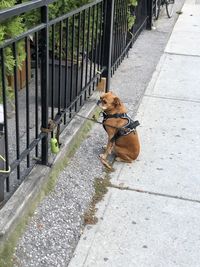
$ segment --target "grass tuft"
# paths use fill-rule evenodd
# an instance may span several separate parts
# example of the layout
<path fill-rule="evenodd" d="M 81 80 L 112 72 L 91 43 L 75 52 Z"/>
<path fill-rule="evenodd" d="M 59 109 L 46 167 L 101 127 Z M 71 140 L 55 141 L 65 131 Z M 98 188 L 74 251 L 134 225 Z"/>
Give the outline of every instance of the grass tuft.
<path fill-rule="evenodd" d="M 85 212 L 84 217 L 84 223 L 85 225 L 92 224 L 96 224 L 98 220 L 95 214 L 96 214 L 97 209 L 96 208 L 96 204 L 100 202 L 103 198 L 106 193 L 107 193 L 109 185 L 110 186 L 111 186 L 110 179 L 108 175 L 107 174 L 105 178 L 96 178 L 94 182 L 94 184 L 95 192 L 89 207 L 87 211 Z"/>

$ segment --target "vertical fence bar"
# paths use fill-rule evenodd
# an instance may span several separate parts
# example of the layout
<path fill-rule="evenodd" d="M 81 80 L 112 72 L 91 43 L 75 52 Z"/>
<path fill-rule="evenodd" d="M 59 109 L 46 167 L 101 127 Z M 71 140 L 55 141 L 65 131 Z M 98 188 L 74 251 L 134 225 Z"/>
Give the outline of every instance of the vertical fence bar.
<path fill-rule="evenodd" d="M 83 87 L 83 81 L 84 65 L 85 49 L 85 24 L 86 14 L 85 10 L 83 10 L 82 17 L 82 28 L 83 26 L 82 31 L 82 61 L 81 65 L 82 63 L 81 74 L 81 91 Z M 80 106 L 82 106 L 82 96 L 81 94 L 80 101 Z"/>
<path fill-rule="evenodd" d="M 105 14 L 106 16 L 105 11 L 105 2 L 104 0 L 101 4 L 101 32 L 100 43 L 100 47 L 101 47 L 99 56 L 100 58 L 99 64 L 101 67 L 101 69 L 104 65 L 104 60 L 103 56 L 104 54 L 104 50 L 105 44 L 104 46 L 105 38 Z"/>
<path fill-rule="evenodd" d="M 72 18 L 72 36 L 71 47 L 72 45 L 71 50 L 71 76 L 70 91 L 70 105 L 74 96 L 74 81 L 73 83 L 74 77 L 74 41 L 75 25 L 75 15 L 73 15 Z M 69 117 L 71 118 L 71 112 L 72 108 L 71 106 L 70 111 Z"/>
<path fill-rule="evenodd" d="M 52 65 L 51 63 L 52 67 L 51 65 L 52 70 L 51 85 L 51 91 L 52 89 L 51 94 L 51 118 L 53 121 L 54 117 L 54 98 L 55 82 L 55 24 L 53 24 L 52 27 L 52 45 L 51 43 L 52 47 Z M 53 137 L 53 132 L 52 135 Z"/>
<path fill-rule="evenodd" d="M 61 101 L 62 93 L 61 95 L 62 85 L 62 21 L 60 21 L 59 26 L 59 72 L 58 89 L 58 113 L 60 113 L 61 107 Z"/>
<path fill-rule="evenodd" d="M 153 7 L 153 3 L 152 5 L 153 0 L 147 0 L 147 16 L 148 16 L 146 28 L 149 30 L 153 29 L 152 28 L 152 19 Z"/>
<path fill-rule="evenodd" d="M 96 23 L 95 34 L 95 38 L 94 51 L 95 53 L 94 58 L 94 62 L 93 77 L 94 77 L 96 73 L 97 56 L 97 52 L 98 48 L 97 44 L 98 44 L 97 40 L 98 36 L 99 20 L 99 6 L 97 3 L 96 10 L 97 10 L 96 13 Z M 95 83 L 93 83 L 93 90 L 94 92 L 94 87 Z"/>
<path fill-rule="evenodd" d="M 93 6 L 92 9 L 92 28 L 91 43 L 91 51 L 90 66 L 90 70 L 89 81 L 91 81 L 92 75 L 92 68 L 94 63 L 93 63 L 94 47 L 94 33 L 95 17 L 95 6 Z M 91 85 L 89 88 L 89 95 L 91 95 Z"/>
<path fill-rule="evenodd" d="M 128 5 L 128 1 L 125 1 L 125 16 L 124 21 L 125 19 L 125 23 L 124 26 L 125 24 L 124 34 L 125 32 L 124 37 L 124 44 L 123 49 L 122 52 L 126 46 L 127 38 L 127 34 L 129 29 L 128 26 L 128 7 L 129 9 Z"/>
<path fill-rule="evenodd" d="M 48 26 L 48 6 L 43 6 L 41 9 L 41 22 L 46 23 L 46 27 L 41 31 L 41 79 L 41 104 L 42 102 L 41 111 L 41 115 L 42 119 L 41 126 L 44 128 L 48 128 L 48 97 L 49 77 L 49 55 L 48 57 L 49 49 L 49 45 L 48 36 L 49 38 L 48 31 L 49 33 Z M 46 135 L 42 140 L 42 156 L 41 154 L 42 164 L 46 165 L 48 162 L 48 135 Z"/>
<path fill-rule="evenodd" d="M 66 38 L 65 43 L 66 47 L 65 48 L 65 85 L 64 102 L 64 108 L 68 107 L 67 106 L 67 100 L 68 84 L 68 77 L 69 79 L 68 74 L 68 42 L 69 30 L 69 26 L 68 17 L 66 20 L 66 25 L 65 23 L 66 28 L 65 32 L 66 34 Z M 64 124 L 66 124 L 66 113 L 64 116 Z"/>
<path fill-rule="evenodd" d="M 6 87 L 6 81 L 5 64 L 4 65 L 5 60 L 4 53 L 3 49 L 0 49 L 1 62 L 2 62 L 1 66 L 2 78 L 2 93 L 3 101 L 4 119 L 4 123 L 5 141 L 5 154 L 6 166 L 6 170 L 9 170 L 9 159 L 8 142 L 8 131 L 7 114 L 7 104 Z M 6 179 L 6 190 L 8 193 L 10 188 L 9 181 L 9 175 Z"/>
<path fill-rule="evenodd" d="M 100 19 L 99 17 L 100 21 L 99 36 L 98 52 L 98 70 L 100 70 L 101 62 L 101 52 L 102 48 L 101 50 L 102 46 L 102 30 L 103 22 L 102 24 L 103 16 L 103 2 L 101 2 Z"/>
<path fill-rule="evenodd" d="M 120 12 L 122 12 L 120 8 L 119 3 L 120 3 L 119 0 L 118 0 L 116 1 L 115 2 L 115 19 L 116 17 L 115 26 L 115 32 L 114 30 L 115 37 L 114 35 L 115 40 L 116 40 L 114 44 L 115 48 L 115 50 L 114 48 L 115 53 L 113 53 L 113 57 L 112 64 L 114 64 L 113 69 L 113 74 L 114 72 L 117 68 L 118 62 L 117 64 L 115 63 L 120 53 L 120 45 L 121 47 L 120 38 L 120 19 L 121 15 L 120 17 Z"/>
<path fill-rule="evenodd" d="M 123 44 L 123 26 L 122 24 L 123 20 L 124 8 L 124 4 L 119 0 L 118 1 L 118 12 L 119 10 L 118 21 L 119 28 L 118 30 L 119 34 L 118 41 L 119 46 L 116 59 L 120 56 L 122 50 Z M 115 63 L 116 69 L 119 66 L 120 62 L 120 61 L 119 59 L 116 65 Z"/>
<path fill-rule="evenodd" d="M 121 9 L 121 19 L 120 21 L 122 25 L 121 28 L 121 39 L 120 41 L 121 45 L 120 50 L 118 56 L 119 57 L 121 58 L 120 59 L 118 62 L 119 62 L 118 65 L 120 65 L 123 59 L 124 58 L 119 56 L 123 53 L 122 52 L 125 47 L 126 44 L 125 43 L 124 36 L 127 32 L 126 28 L 125 23 L 128 23 L 127 19 L 127 15 L 126 4 L 127 1 L 122 1 L 122 0 L 120 1 Z"/>
<path fill-rule="evenodd" d="M 91 9 L 89 6 L 88 13 L 87 28 L 87 42 L 86 57 L 86 64 L 85 79 L 85 86 L 87 85 L 88 75 L 88 63 L 89 51 L 90 35 L 90 17 Z M 86 90 L 85 93 L 85 99 L 86 101 L 87 94 Z"/>
<path fill-rule="evenodd" d="M 106 67 L 106 69 L 103 74 L 107 79 L 106 86 L 106 92 L 108 92 L 110 88 L 111 70 L 111 64 L 112 46 L 113 28 L 114 7 L 114 1 L 116 0 L 106 0 L 105 5 L 105 27 L 104 29 L 105 33 L 104 46 L 105 44 L 104 53 L 104 63 Z"/>
<path fill-rule="evenodd" d="M 20 157 L 20 146 L 19 141 L 20 143 L 19 128 L 19 114 L 18 97 L 18 81 L 17 70 L 18 66 L 17 55 L 17 50 L 16 43 L 13 43 L 13 56 L 15 61 L 14 70 L 14 85 L 15 103 L 15 116 L 16 134 L 16 155 L 17 161 Z M 20 165 L 18 165 L 17 168 L 17 179 L 20 179 Z"/>
<path fill-rule="evenodd" d="M 115 31 L 115 40 L 118 40 L 115 42 L 116 50 L 116 51 L 113 62 L 114 64 L 113 73 L 116 70 L 119 64 L 119 61 L 116 62 L 120 54 L 121 46 L 122 44 L 120 38 L 121 40 L 121 34 L 122 36 L 121 29 L 122 25 L 121 24 L 121 19 L 122 9 L 120 7 L 121 2 L 118 0 L 116 1 L 115 2 L 115 14 L 116 18 Z"/>
<path fill-rule="evenodd" d="M 122 43 L 120 52 L 119 56 L 120 56 L 126 45 L 126 41 L 127 27 L 128 22 L 127 13 L 127 1 L 121 1 L 121 6 L 123 11 L 122 15 L 121 24 L 122 22 L 121 35 L 121 43 Z M 120 57 L 121 61 L 120 59 L 119 64 L 121 64 L 121 63 L 123 59 L 124 58 Z"/>
<path fill-rule="evenodd" d="M 79 92 L 79 87 L 78 89 L 79 83 L 79 61 L 80 45 L 80 25 L 81 15 L 79 11 L 78 18 L 78 31 L 77 36 L 78 34 L 77 38 L 78 36 L 77 51 L 77 60 L 76 65 L 77 63 L 76 70 L 76 97 L 78 96 Z M 75 104 L 75 111 L 77 111 L 77 101 Z"/>
<path fill-rule="evenodd" d="M 35 35 L 35 137 L 37 140 L 38 136 L 38 70 L 39 66 L 38 65 L 39 61 L 38 52 L 38 32 L 36 32 Z M 36 145 L 35 152 L 35 156 L 38 157 L 38 145 Z"/>
<path fill-rule="evenodd" d="M 27 150 L 29 148 L 30 140 L 30 116 L 29 111 L 30 107 L 29 98 L 29 63 L 28 56 L 29 58 L 28 47 L 28 37 L 25 38 L 25 43 L 26 61 L 26 146 Z M 30 154 L 28 154 L 27 157 L 27 168 L 31 167 L 30 166 Z"/>
<path fill-rule="evenodd" d="M 114 74 L 114 72 L 117 68 L 116 60 L 117 60 L 119 53 L 121 45 L 120 40 L 120 35 L 121 37 L 120 30 L 120 26 L 119 28 L 120 22 L 120 12 L 123 12 L 120 9 L 119 5 L 120 1 L 118 0 L 115 1 L 114 14 L 115 18 L 115 22 L 113 28 L 114 26 L 114 33 L 113 31 L 115 41 L 113 45 L 116 47 L 114 48 L 113 48 L 112 65 L 112 74 Z"/>

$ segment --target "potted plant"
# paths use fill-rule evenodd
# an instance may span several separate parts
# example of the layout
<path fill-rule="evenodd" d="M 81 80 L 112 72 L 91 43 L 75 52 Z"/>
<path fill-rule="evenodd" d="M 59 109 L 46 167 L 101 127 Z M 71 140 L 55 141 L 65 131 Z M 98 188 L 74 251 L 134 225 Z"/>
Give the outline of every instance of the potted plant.
<path fill-rule="evenodd" d="M 1 24 L 0 29 L 0 42 L 3 42 L 4 40 L 12 38 L 20 34 L 25 30 L 25 26 L 23 22 L 23 18 L 18 16 L 10 19 Z M 21 89 L 24 87 L 25 83 L 25 61 L 26 55 L 24 47 L 24 41 L 21 41 L 17 43 L 17 54 L 18 76 L 18 86 L 19 84 L 18 88 Z M 10 46 L 5 49 L 5 55 L 6 59 L 5 63 L 6 67 L 6 73 L 9 81 L 8 82 L 9 85 L 13 85 L 13 68 L 15 64 L 15 61 L 13 55 L 11 46 Z M 8 8 L 11 7 L 17 3 L 17 1 L 15 0 L 5 0 L 0 3 L 0 9 Z M 30 58 L 30 51 L 28 51 L 28 55 Z"/>
<path fill-rule="evenodd" d="M 133 37 L 133 34 L 135 33 L 136 19 L 137 21 L 136 16 L 136 12 L 135 12 L 138 5 L 138 1 L 141 1 L 139 0 L 128 0 L 127 12 L 128 22 L 127 21 L 128 29 L 126 39 L 126 43 L 128 44 Z"/>
<path fill-rule="evenodd" d="M 74 63 L 73 66 L 73 72 L 74 74 L 72 78 L 73 80 L 73 92 L 77 91 L 76 90 L 76 72 L 78 68 L 78 77 L 79 77 L 77 85 L 79 94 L 81 87 L 81 74 L 80 76 L 81 68 L 81 61 L 77 57 L 76 48 L 75 48 L 73 56 L 71 51 L 72 41 L 72 35 L 71 31 L 72 25 L 72 19 L 70 17 L 68 27 L 69 27 L 68 48 L 68 53 L 66 56 L 66 25 L 64 22 L 62 25 L 62 40 L 61 63 L 61 74 L 62 78 L 60 82 L 61 86 L 61 106 L 64 107 L 65 86 L 66 68 L 66 60 L 68 65 L 67 72 L 67 93 L 66 91 L 67 106 L 69 105 L 71 77 L 72 67 L 71 69 L 72 58 Z M 54 83 L 52 87 L 52 80 L 49 81 L 49 104 L 52 105 L 52 93 L 53 95 L 54 106 L 58 106 L 58 93 L 59 89 L 58 86 L 60 77 L 59 76 L 59 57 L 60 59 L 59 22 L 55 26 L 54 50 L 52 44 L 52 28 L 50 28 L 49 33 L 49 76 L 51 80 L 54 72 Z M 49 5 L 49 20 L 59 17 L 91 1 L 89 0 L 58 0 L 53 3 Z M 40 23 L 40 14 L 39 10 L 34 10 L 34 12 L 28 13 L 24 15 L 24 20 L 27 27 Z M 77 47 L 77 34 L 74 37 L 74 48 Z M 75 22 L 75 30 L 77 33 L 77 19 Z M 75 93 L 71 96 L 73 101 L 75 97 Z M 79 65 L 77 67 L 77 61 Z"/>
<path fill-rule="evenodd" d="M 128 0 L 128 12 L 127 10 L 128 16 L 128 30 L 132 30 L 130 29 L 134 26 L 136 18 L 135 11 L 135 9 L 138 3 L 138 0 Z"/>
<path fill-rule="evenodd" d="M 13 87 L 13 70 L 16 63 L 13 54 L 12 48 L 13 47 L 9 46 L 4 49 L 5 67 L 6 79 L 5 84 L 6 82 L 6 95 L 7 93 L 9 103 L 10 103 L 14 109 L 14 106 L 12 100 L 14 96 Z M 21 17 L 15 17 L 10 19 L 9 19 L 4 22 L 0 24 L 0 43 L 2 43 L 7 39 L 13 38 L 23 32 L 25 28 Z M 24 76 L 25 66 L 25 62 L 26 54 L 24 48 L 24 43 L 25 42 L 21 41 L 17 43 L 17 64 L 18 88 L 22 88 L 24 81 L 22 81 Z M 5 9 L 11 7 L 16 4 L 16 0 L 2 0 L 4 1 L 0 1 L 0 9 Z M 2 74 L 0 71 L 0 100 L 1 104 L 3 102 L 2 97 Z"/>
<path fill-rule="evenodd" d="M 120 44 L 118 49 L 116 49 L 116 45 L 113 45 L 112 50 L 112 59 L 114 64 L 126 46 L 130 41 L 132 39 L 132 35 L 131 30 L 135 22 L 135 16 L 133 12 L 132 12 L 135 7 L 137 4 L 137 0 L 129 0 L 127 1 L 119 1 L 115 7 L 114 11 L 114 15 L 113 40 L 113 44 L 117 44 L 116 43 Z"/>

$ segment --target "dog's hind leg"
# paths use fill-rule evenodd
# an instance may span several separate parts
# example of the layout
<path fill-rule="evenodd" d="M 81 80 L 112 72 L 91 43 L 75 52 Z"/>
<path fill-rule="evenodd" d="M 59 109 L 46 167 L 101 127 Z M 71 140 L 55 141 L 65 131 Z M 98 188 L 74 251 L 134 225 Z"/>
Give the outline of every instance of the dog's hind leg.
<path fill-rule="evenodd" d="M 119 156 L 118 156 L 114 159 L 118 162 L 122 162 L 131 163 L 132 161 L 132 159 L 128 156 L 123 155 L 123 158 Z"/>

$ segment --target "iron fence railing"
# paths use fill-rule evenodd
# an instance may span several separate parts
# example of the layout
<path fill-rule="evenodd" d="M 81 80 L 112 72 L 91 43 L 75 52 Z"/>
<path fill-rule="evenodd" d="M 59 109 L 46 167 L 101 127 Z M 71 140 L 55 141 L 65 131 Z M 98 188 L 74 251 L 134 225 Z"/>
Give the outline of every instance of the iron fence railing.
<path fill-rule="evenodd" d="M 135 10 L 137 30 L 132 29 L 132 37 L 129 41 L 127 35 L 128 30 L 127 23 L 127 1 L 117 0 L 96 0 L 77 9 L 54 19 L 49 20 L 48 6 L 57 0 L 35 0 L 26 3 L 17 5 L 7 10 L 0 10 L 0 22 L 3 22 L 9 18 L 31 12 L 36 9 L 40 12 L 40 19 L 38 23 L 18 36 L 0 43 L 0 92 L 2 96 L 3 114 L 3 125 L 5 170 L 10 170 L 9 174 L 0 172 L 0 203 L 5 202 L 31 170 L 36 163 L 48 164 L 49 153 L 49 139 L 47 131 L 50 118 L 61 130 L 66 127 L 72 118 L 80 109 L 94 90 L 97 82 L 104 75 L 107 79 L 107 90 L 109 90 L 110 78 L 113 71 L 119 64 L 128 51 L 134 35 L 146 22 L 149 17 L 151 21 L 151 0 L 140 0 Z M 19 69 L 18 60 L 18 46 L 19 42 L 23 44 L 26 57 L 23 63 L 23 71 Z M 15 64 L 7 75 L 6 52 L 9 47 Z M 24 89 L 19 90 L 19 83 L 20 75 L 24 76 Z M 8 85 L 12 87 L 13 97 L 11 102 L 8 92 Z M 1 190 L 4 185 L 5 180 L 5 190 Z M 12 80 L 11 85 L 7 83 Z"/>
<path fill-rule="evenodd" d="M 151 10 L 150 1 L 143 0 L 139 0 L 136 6 L 128 7 L 127 2 L 129 1 L 115 0 L 114 17 L 113 35 L 112 50 L 112 63 L 111 74 L 113 74 L 127 54 L 129 50 L 133 43 L 136 39 L 141 30 L 148 26 L 151 22 L 148 21 L 152 13 L 148 11 Z M 132 16 L 135 20 L 134 24 L 130 29 L 129 27 L 127 19 L 128 16 Z"/>

